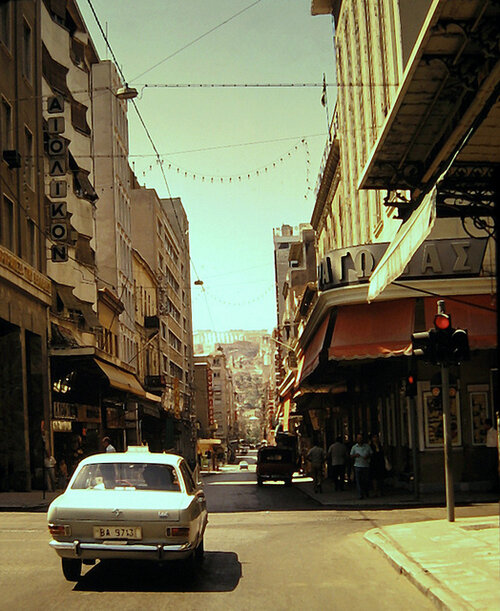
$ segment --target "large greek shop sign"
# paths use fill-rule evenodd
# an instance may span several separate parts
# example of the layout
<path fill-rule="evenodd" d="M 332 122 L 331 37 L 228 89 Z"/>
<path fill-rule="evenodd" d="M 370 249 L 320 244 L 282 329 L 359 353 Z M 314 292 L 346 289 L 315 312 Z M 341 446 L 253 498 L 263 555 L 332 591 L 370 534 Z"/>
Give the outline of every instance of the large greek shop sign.
<path fill-rule="evenodd" d="M 48 156 L 49 192 L 49 235 L 52 243 L 51 250 L 51 261 L 56 262 L 66 262 L 68 258 L 69 222 L 67 207 L 67 202 L 63 201 L 67 194 L 67 182 L 65 178 L 67 171 L 67 140 L 61 136 L 65 129 L 65 118 L 60 114 L 64 112 L 64 98 L 60 96 L 50 96 L 48 100 L 48 114 L 60 116 L 50 116 L 47 122 L 48 126 L 47 152 Z"/>
<path fill-rule="evenodd" d="M 427 240 L 420 246 L 401 275 L 401 279 L 414 279 L 444 277 L 456 277 L 477 276 L 480 271 L 487 244 L 487 239 L 463 238 L 465 239 L 449 239 Z M 318 281 L 320 291 L 367 282 L 388 247 L 390 243 L 379 243 L 346 248 L 332 251 L 320 262 L 318 272 Z"/>

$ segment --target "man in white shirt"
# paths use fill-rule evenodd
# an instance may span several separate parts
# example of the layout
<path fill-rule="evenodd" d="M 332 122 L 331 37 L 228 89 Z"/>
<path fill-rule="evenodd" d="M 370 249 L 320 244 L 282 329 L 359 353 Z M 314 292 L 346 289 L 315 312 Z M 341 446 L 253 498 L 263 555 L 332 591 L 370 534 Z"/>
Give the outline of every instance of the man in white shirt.
<path fill-rule="evenodd" d="M 486 435 L 486 443 L 488 476 L 492 483 L 492 490 L 498 491 L 499 485 L 498 460 L 499 459 L 498 452 L 498 432 L 493 426 L 492 419 L 486 418 L 485 423 L 487 428 Z"/>
<path fill-rule="evenodd" d="M 345 445 L 342 441 L 342 437 L 338 436 L 335 441 L 328 449 L 327 455 L 331 466 L 332 477 L 335 486 L 335 490 L 343 491 L 345 472 L 345 465 L 347 453 L 347 449 Z"/>
<path fill-rule="evenodd" d="M 356 437 L 356 442 L 351 449 L 350 455 L 354 458 L 354 468 L 357 490 L 359 499 L 368 498 L 369 494 L 370 480 L 370 473 L 369 469 L 372 452 L 371 447 L 365 441 L 362 434 L 360 433 Z"/>

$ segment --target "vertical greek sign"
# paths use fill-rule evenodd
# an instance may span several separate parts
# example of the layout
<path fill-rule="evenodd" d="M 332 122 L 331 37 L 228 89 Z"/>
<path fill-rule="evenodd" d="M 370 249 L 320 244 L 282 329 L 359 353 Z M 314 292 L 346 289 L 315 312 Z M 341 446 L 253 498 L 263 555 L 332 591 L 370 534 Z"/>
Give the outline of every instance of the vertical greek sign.
<path fill-rule="evenodd" d="M 67 161 L 67 140 L 60 135 L 65 132 L 65 116 L 50 116 L 47 121 L 47 136 L 48 174 L 51 180 L 47 181 L 49 186 L 49 214 L 50 222 L 49 235 L 52 243 L 51 250 L 51 260 L 55 263 L 68 261 L 69 220 L 66 201 L 58 201 L 67 197 L 67 182 L 65 178 L 68 166 Z M 64 97 L 59 95 L 49 97 L 47 101 L 47 110 L 50 115 L 61 115 L 64 111 Z"/>

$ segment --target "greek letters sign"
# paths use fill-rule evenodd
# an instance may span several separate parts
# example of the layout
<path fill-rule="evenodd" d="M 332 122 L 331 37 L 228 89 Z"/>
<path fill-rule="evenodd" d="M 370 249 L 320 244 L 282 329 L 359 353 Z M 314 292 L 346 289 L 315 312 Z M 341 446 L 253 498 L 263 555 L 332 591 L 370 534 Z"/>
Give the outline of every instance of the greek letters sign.
<path fill-rule="evenodd" d="M 65 178 L 68 169 L 67 156 L 67 140 L 60 135 L 65 132 L 64 103 L 64 98 L 60 96 L 49 96 L 47 103 L 47 110 L 50 115 L 57 115 L 47 118 L 47 135 L 48 176 L 52 178 L 48 183 L 49 194 L 48 213 L 50 219 L 49 234 L 50 241 L 53 243 L 51 247 L 51 260 L 55 263 L 68 261 L 68 244 L 70 232 L 69 218 L 66 201 L 49 201 L 64 199 L 67 195 L 67 182 Z"/>
<path fill-rule="evenodd" d="M 458 239 L 449 239 L 426 240 L 415 253 L 402 275 L 401 279 L 411 279 L 445 277 L 462 277 L 479 275 L 487 244 L 487 239 L 479 238 L 470 238 Z M 331 251 L 320 263 L 318 270 L 318 282 L 320 291 L 329 290 L 335 288 L 368 282 L 371 275 L 390 243 L 376 243 Z"/>
<path fill-rule="evenodd" d="M 49 114 L 53 114 L 60 113 L 64 112 L 64 98 L 61 94 L 56 96 L 49 96 L 47 100 L 47 109 Z"/>
<path fill-rule="evenodd" d="M 67 244 L 54 244 L 51 248 L 51 258 L 52 262 L 64 262 L 68 261 L 68 248 Z"/>

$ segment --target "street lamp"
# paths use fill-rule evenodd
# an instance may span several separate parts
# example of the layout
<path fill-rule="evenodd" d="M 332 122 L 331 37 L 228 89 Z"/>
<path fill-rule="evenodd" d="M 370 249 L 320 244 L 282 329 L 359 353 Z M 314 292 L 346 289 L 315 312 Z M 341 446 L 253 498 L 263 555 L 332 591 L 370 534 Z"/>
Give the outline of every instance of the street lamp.
<path fill-rule="evenodd" d="M 136 98 L 138 95 L 138 90 L 132 87 L 129 87 L 126 82 L 124 86 L 119 88 L 115 94 L 118 99 L 123 100 L 130 100 Z"/>

